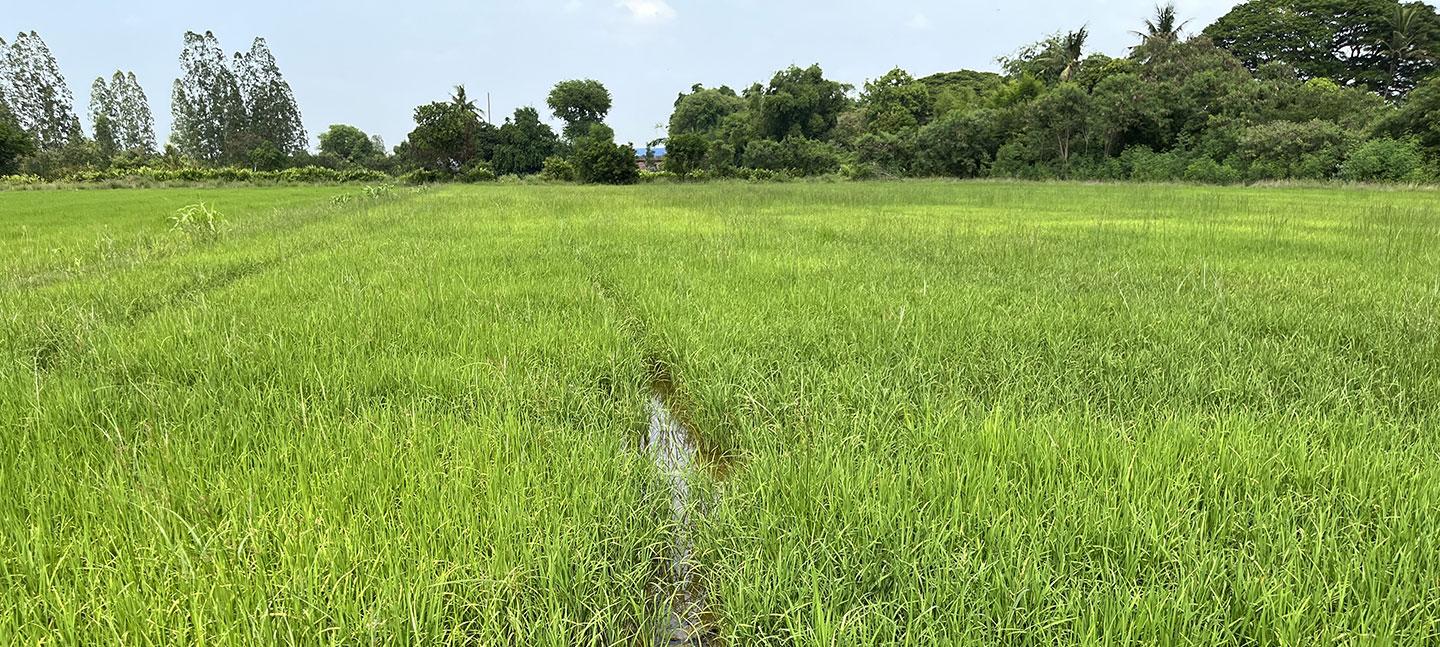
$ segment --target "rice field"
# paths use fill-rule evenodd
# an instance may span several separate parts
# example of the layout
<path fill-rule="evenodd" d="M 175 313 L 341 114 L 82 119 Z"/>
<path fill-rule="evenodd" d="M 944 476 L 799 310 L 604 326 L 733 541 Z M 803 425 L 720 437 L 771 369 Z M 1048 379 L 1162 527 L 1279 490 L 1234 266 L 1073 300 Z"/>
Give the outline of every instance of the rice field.
<path fill-rule="evenodd" d="M 595 187 L 490 185 L 376 192 L 340 187 L 0 193 L 0 642 L 29 644 L 708 644 L 723 645 L 979 644 L 1437 644 L 1440 626 L 1440 193 L 1418 190 L 897 182 L 884 183 Z M 221 215 L 214 227 L 171 222 L 177 208 L 204 202 Z"/>

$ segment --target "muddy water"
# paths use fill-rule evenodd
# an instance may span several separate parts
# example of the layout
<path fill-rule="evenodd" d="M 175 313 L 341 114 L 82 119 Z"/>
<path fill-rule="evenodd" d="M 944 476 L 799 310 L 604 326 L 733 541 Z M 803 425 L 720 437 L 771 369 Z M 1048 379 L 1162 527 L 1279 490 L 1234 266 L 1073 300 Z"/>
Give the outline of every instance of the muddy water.
<path fill-rule="evenodd" d="M 707 597 L 695 574 L 693 534 L 698 515 L 704 514 L 704 506 L 693 494 L 691 481 L 700 471 L 702 457 L 698 437 L 672 411 L 668 403 L 674 395 L 669 380 L 662 375 L 654 380 L 647 405 L 649 420 L 644 447 L 667 484 L 674 524 L 674 535 L 669 562 L 669 577 L 663 592 L 670 604 L 669 619 L 659 642 L 670 645 L 707 645 L 705 619 Z"/>

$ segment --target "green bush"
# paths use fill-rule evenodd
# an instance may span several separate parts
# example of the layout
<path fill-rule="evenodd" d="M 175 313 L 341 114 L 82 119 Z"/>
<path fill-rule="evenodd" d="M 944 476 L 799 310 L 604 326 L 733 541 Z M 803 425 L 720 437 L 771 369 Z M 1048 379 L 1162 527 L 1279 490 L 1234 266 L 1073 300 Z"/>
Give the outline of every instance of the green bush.
<path fill-rule="evenodd" d="M 1190 163 L 1188 155 L 1181 151 L 1169 151 L 1158 153 L 1145 146 L 1135 146 L 1127 149 L 1121 153 L 1120 160 L 1128 178 L 1135 181 L 1148 182 L 1168 182 L 1184 179 Z"/>
<path fill-rule="evenodd" d="M 1348 145 L 1346 132 L 1333 122 L 1314 119 L 1304 122 L 1276 121 L 1252 126 L 1244 130 L 1239 139 L 1239 153 L 1249 165 L 1249 176 L 1253 179 L 1323 179 L 1334 175 Z"/>
<path fill-rule="evenodd" d="M 35 175 L 6 175 L 0 177 L 0 185 L 11 186 L 31 186 L 44 183 L 44 179 Z"/>
<path fill-rule="evenodd" d="M 830 143 L 793 136 L 782 141 L 758 140 L 749 142 L 742 156 L 742 165 L 750 169 L 761 170 L 800 176 L 814 176 L 838 172 L 842 164 L 842 155 L 839 149 Z"/>
<path fill-rule="evenodd" d="M 541 178 L 548 181 L 571 182 L 575 180 L 575 171 L 573 165 L 567 160 L 562 157 L 556 156 L 551 156 L 544 160 L 541 172 Z"/>
<path fill-rule="evenodd" d="M 461 173 L 458 178 L 461 182 L 470 183 L 474 183 L 493 182 L 497 180 L 497 176 L 490 166 L 482 162 L 473 164 Z"/>
<path fill-rule="evenodd" d="M 425 169 L 416 169 L 401 176 L 398 179 L 401 183 L 409 185 L 418 185 L 429 184 L 439 182 L 446 178 L 436 171 Z"/>
<path fill-rule="evenodd" d="M 1199 157 L 1192 161 L 1186 168 L 1183 175 L 1184 179 L 1191 182 L 1214 184 L 1233 184 L 1242 181 L 1242 175 L 1236 168 L 1220 163 L 1207 157 Z"/>
<path fill-rule="evenodd" d="M 100 183 L 120 180 L 146 182 L 224 182 L 243 183 L 266 182 L 309 183 L 345 183 L 382 182 L 391 180 L 390 176 L 382 172 L 361 168 L 338 170 L 315 166 L 298 167 L 277 171 L 256 171 L 246 168 L 229 166 L 208 168 L 194 167 L 168 168 L 143 166 L 130 168 L 115 167 L 107 170 L 80 170 L 65 176 L 63 181 L 78 183 Z"/>
<path fill-rule="evenodd" d="M 632 184 L 639 180 L 639 171 L 636 164 L 634 148 L 615 144 L 613 130 L 603 124 L 594 124 L 590 129 L 587 135 L 577 140 L 572 160 L 575 179 L 583 183 L 606 184 Z"/>
<path fill-rule="evenodd" d="M 1417 141 L 1410 139 L 1380 138 L 1367 141 L 1356 147 L 1340 167 L 1340 177 L 1352 181 L 1377 182 L 1421 182 L 1427 179 L 1424 156 Z"/>

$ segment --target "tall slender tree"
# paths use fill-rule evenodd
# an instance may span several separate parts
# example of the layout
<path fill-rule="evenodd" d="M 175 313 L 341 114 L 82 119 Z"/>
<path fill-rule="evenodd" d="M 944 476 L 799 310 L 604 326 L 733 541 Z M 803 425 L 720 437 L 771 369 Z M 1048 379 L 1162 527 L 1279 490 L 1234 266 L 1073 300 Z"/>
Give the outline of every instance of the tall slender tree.
<path fill-rule="evenodd" d="M 4 110 L 5 114 L 10 114 L 8 97 L 10 82 L 10 77 L 8 61 L 8 57 L 9 47 L 7 41 L 2 37 L 0 37 L 0 110 Z"/>
<path fill-rule="evenodd" d="M 89 116 L 92 123 L 96 142 L 102 152 L 108 155 L 118 152 L 146 155 L 155 153 L 155 141 L 153 131 L 153 120 L 147 99 L 134 74 L 116 71 L 108 82 L 102 77 L 95 80 L 92 86 Z"/>
<path fill-rule="evenodd" d="M 15 119 L 22 129 L 30 134 L 37 148 L 44 150 L 57 149 L 82 136 L 78 118 L 74 114 L 73 97 L 54 57 L 41 37 L 34 31 L 27 33 L 20 33 L 5 53 L 5 95 Z"/>
<path fill-rule="evenodd" d="M 244 105 L 235 75 L 226 64 L 226 57 L 213 33 L 208 31 L 203 34 L 186 32 L 180 60 L 183 75 L 174 82 L 172 95 L 173 141 L 183 154 L 207 162 L 216 163 L 240 157 L 234 149 L 246 126 Z"/>
<path fill-rule="evenodd" d="M 89 110 L 89 115 L 95 142 L 102 156 L 108 159 L 121 150 L 121 145 L 115 131 L 115 126 L 118 120 L 116 105 L 110 84 L 101 76 L 92 83 Z"/>
<path fill-rule="evenodd" d="M 121 118 L 121 138 L 126 151 L 149 155 L 157 153 L 156 139 L 154 132 L 154 121 L 148 98 L 133 72 L 127 72 L 124 76 L 123 89 L 117 93 L 116 97 Z M 120 75 L 117 70 L 116 77 L 112 77 L 112 84 L 116 83 Z"/>
<path fill-rule="evenodd" d="M 292 155 L 306 149 L 308 141 L 298 106 L 290 86 L 285 80 L 265 39 L 256 37 L 249 52 L 236 53 L 234 62 L 238 84 L 247 117 L 247 135 L 254 145 L 268 142 L 285 155 Z"/>

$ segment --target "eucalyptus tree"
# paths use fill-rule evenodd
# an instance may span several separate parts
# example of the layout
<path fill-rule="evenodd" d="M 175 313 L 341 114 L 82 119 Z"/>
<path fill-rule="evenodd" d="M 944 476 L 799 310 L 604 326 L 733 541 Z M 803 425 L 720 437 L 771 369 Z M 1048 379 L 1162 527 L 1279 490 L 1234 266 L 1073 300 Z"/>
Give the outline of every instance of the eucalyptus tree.
<path fill-rule="evenodd" d="M 228 65 L 226 57 L 213 33 L 207 30 L 204 34 L 186 32 L 180 60 L 182 76 L 175 80 L 172 93 L 173 141 L 182 154 L 215 164 L 239 156 L 234 149 L 246 127 L 246 112 L 238 81 Z"/>
<path fill-rule="evenodd" d="M 246 117 L 245 133 L 250 148 L 268 142 L 286 156 L 294 155 L 307 147 L 307 138 L 297 103 L 290 85 L 285 81 L 277 62 L 265 39 L 256 37 L 248 52 L 234 54 L 235 74 Z"/>
<path fill-rule="evenodd" d="M 96 79 L 92 85 L 89 115 L 96 142 L 102 152 L 108 155 L 118 152 L 146 155 L 154 154 L 156 148 L 153 130 L 153 119 L 146 96 L 133 73 L 116 71 L 108 82 L 102 77 Z"/>
<path fill-rule="evenodd" d="M 133 72 L 126 72 L 123 78 L 123 83 L 119 83 L 119 89 L 114 92 L 120 116 L 120 127 L 119 136 L 125 150 L 129 152 L 153 155 L 157 150 L 153 115 L 148 98 Z M 112 78 L 112 87 L 118 82 L 119 72 L 117 76 Z"/>
<path fill-rule="evenodd" d="M 33 152 L 34 148 L 30 135 L 21 128 L 2 97 L 0 97 L 0 175 L 7 175 L 13 173 L 17 170 L 17 163 L 20 158 Z"/>
<path fill-rule="evenodd" d="M 42 150 L 59 149 L 82 135 L 78 118 L 74 114 L 73 97 L 53 55 L 44 41 L 35 31 L 18 34 L 16 39 L 4 52 L 4 65 L 3 94 L 17 124 L 30 135 L 36 148 Z"/>

